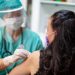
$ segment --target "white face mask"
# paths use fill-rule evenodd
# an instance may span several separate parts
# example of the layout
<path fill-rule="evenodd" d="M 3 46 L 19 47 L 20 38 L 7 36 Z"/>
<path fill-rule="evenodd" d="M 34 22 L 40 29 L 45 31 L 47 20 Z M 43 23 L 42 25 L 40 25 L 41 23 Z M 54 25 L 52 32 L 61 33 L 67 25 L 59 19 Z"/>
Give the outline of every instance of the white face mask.
<path fill-rule="evenodd" d="M 23 22 L 23 17 L 22 16 L 20 17 L 9 18 L 5 19 L 6 26 L 14 30 L 16 30 L 21 27 L 21 26 Z"/>

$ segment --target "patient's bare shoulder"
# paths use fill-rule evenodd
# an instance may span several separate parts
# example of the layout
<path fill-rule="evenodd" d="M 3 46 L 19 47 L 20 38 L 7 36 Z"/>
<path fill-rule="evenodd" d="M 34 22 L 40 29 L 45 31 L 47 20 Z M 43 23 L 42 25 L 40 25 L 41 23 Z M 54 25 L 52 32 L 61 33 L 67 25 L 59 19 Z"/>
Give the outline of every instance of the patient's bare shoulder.
<path fill-rule="evenodd" d="M 38 72 L 39 66 L 39 61 L 40 55 L 40 51 L 36 51 L 34 52 L 29 56 L 27 60 L 20 65 L 14 68 L 9 74 L 10 75 L 26 75 L 31 74 L 32 75 L 36 74 L 37 70 Z"/>
<path fill-rule="evenodd" d="M 34 75 L 39 69 L 40 56 L 40 51 L 36 51 L 32 53 L 29 58 L 31 61 L 29 62 L 32 62 L 31 71 L 31 75 Z"/>

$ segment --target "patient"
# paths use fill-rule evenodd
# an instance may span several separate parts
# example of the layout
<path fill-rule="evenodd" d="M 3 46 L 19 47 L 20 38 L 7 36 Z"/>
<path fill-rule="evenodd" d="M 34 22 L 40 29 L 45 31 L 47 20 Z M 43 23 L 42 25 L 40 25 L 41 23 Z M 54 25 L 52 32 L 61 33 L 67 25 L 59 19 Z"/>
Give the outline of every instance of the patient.
<path fill-rule="evenodd" d="M 48 24 L 47 33 L 49 42 L 48 47 L 44 50 L 36 51 L 31 54 L 27 60 L 20 65 L 14 68 L 9 74 L 10 75 L 75 75 L 75 13 L 71 11 L 67 10 L 61 10 L 57 12 L 52 15 L 48 22 Z"/>

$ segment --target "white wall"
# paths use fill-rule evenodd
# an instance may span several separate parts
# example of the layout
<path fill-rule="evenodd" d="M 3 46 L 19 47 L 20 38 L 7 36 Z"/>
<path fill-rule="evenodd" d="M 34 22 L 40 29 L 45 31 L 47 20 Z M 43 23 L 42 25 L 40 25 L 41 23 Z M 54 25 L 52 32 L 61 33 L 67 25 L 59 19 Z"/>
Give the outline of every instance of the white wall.
<path fill-rule="evenodd" d="M 38 29 L 39 19 L 40 7 L 40 0 L 32 0 L 32 11 L 31 24 L 32 27 L 30 28 L 35 31 L 36 33 Z"/>
<path fill-rule="evenodd" d="M 26 11 L 27 9 L 27 0 L 19 0 L 22 2 L 23 6 L 25 9 Z"/>
<path fill-rule="evenodd" d="M 40 0 L 33 0 L 32 9 L 32 21 L 31 19 L 32 30 L 38 33 L 43 41 L 44 42 L 45 41 L 45 37 L 43 36 L 45 36 L 45 32 L 47 25 L 47 21 L 50 15 L 51 15 L 55 12 L 59 10 L 66 9 L 70 10 L 75 11 L 75 4 L 71 4 L 63 3 L 65 4 L 61 3 L 56 3 L 48 1 L 46 2 L 40 2 Z M 44 43 L 43 42 L 43 44 L 44 44 Z"/>
<path fill-rule="evenodd" d="M 74 4 L 75 0 L 66 0 L 69 2 L 73 2 Z"/>

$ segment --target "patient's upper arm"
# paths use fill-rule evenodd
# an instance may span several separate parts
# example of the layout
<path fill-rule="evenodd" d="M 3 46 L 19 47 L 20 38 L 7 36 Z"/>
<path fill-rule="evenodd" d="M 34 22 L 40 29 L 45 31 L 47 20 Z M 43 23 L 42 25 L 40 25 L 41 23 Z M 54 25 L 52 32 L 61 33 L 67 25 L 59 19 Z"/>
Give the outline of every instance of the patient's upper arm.
<path fill-rule="evenodd" d="M 9 74 L 10 75 L 26 75 L 30 74 L 33 75 L 38 71 L 39 67 L 39 62 L 40 52 L 38 51 L 36 51 L 32 53 L 27 60 L 20 65 L 14 68 Z"/>

